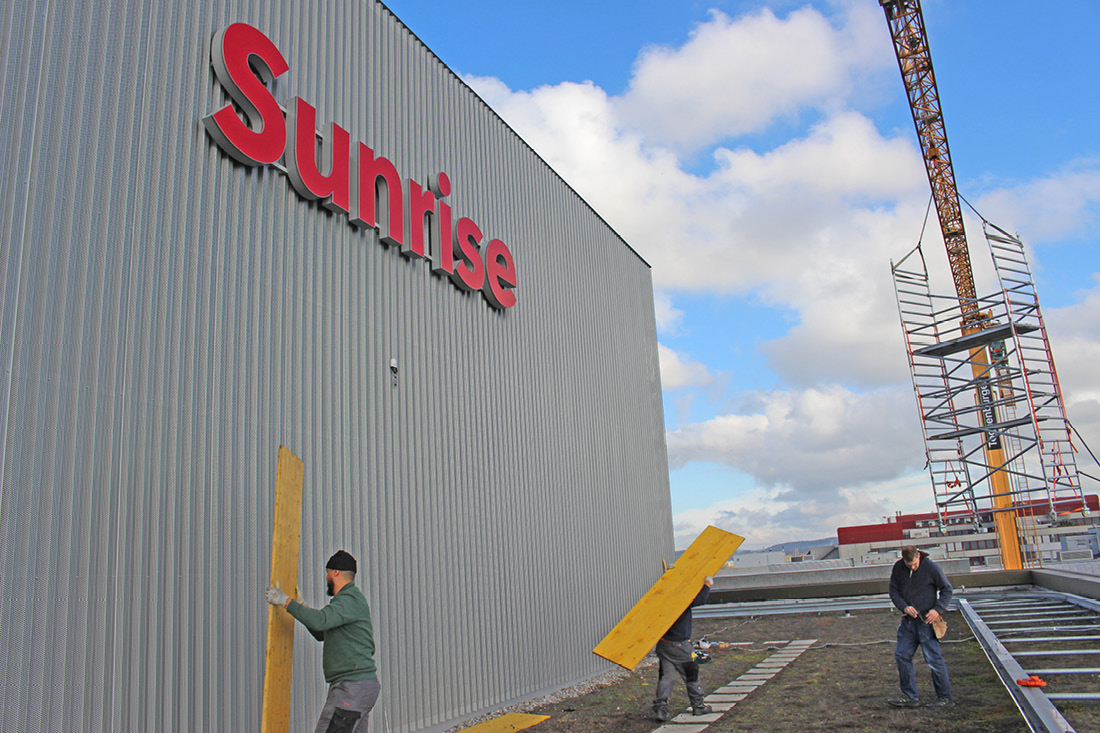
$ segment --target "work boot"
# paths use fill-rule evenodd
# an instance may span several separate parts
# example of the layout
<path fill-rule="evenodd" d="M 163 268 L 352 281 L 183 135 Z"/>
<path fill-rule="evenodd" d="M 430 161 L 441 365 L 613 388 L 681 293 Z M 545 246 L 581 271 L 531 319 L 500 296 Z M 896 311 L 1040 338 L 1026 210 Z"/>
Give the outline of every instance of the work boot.
<path fill-rule="evenodd" d="M 935 708 L 951 708 L 956 706 L 956 704 L 951 697 L 939 696 L 935 702 L 930 703 L 928 707 Z"/>
<path fill-rule="evenodd" d="M 703 704 L 698 706 L 693 706 L 693 710 L 692 708 L 693 715 L 698 716 L 705 715 L 713 713 L 713 708 L 707 704 Z"/>
<path fill-rule="evenodd" d="M 915 708 L 919 706 L 919 700 L 904 695 L 900 697 L 888 699 L 886 702 L 893 707 L 904 708 Z"/>
<path fill-rule="evenodd" d="M 667 704 L 658 704 L 653 706 L 653 713 L 656 719 L 661 722 L 666 722 L 672 719 L 672 715 Z"/>

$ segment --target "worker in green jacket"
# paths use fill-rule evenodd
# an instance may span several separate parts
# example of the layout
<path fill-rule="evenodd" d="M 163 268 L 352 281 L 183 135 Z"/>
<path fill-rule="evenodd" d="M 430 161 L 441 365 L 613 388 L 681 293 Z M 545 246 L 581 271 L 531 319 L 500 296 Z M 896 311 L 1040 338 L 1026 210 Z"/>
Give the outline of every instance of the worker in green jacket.
<path fill-rule="evenodd" d="M 326 578 L 327 594 L 333 598 L 325 608 L 317 610 L 287 596 L 277 584 L 266 590 L 266 602 L 282 607 L 305 626 L 316 639 L 323 642 L 323 672 L 329 691 L 314 733 L 367 733 L 369 714 L 381 692 L 374 660 L 375 648 L 369 606 L 363 594 L 355 584 L 357 564 L 353 556 L 340 549 L 326 563 Z"/>

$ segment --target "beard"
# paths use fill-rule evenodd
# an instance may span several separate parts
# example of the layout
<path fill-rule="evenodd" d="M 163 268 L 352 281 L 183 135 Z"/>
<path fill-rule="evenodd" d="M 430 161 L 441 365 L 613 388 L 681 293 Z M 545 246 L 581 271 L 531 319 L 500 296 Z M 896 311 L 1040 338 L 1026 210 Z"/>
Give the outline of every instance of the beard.
<path fill-rule="evenodd" d="M 330 580 L 326 580 L 326 594 L 329 596 L 334 596 L 334 583 Z"/>

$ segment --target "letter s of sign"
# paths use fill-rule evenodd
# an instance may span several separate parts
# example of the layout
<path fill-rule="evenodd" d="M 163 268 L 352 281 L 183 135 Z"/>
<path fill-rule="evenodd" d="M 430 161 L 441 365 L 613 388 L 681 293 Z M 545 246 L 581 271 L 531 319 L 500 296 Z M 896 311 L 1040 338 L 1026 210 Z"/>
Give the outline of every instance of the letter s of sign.
<path fill-rule="evenodd" d="M 288 63 L 273 42 L 259 30 L 239 21 L 228 26 L 214 35 L 211 46 L 211 62 L 220 83 L 243 111 L 250 124 L 246 126 L 230 104 L 203 118 L 206 130 L 222 149 L 239 162 L 254 166 L 270 164 L 279 160 L 286 146 L 286 124 L 279 104 L 265 85 L 288 71 Z"/>

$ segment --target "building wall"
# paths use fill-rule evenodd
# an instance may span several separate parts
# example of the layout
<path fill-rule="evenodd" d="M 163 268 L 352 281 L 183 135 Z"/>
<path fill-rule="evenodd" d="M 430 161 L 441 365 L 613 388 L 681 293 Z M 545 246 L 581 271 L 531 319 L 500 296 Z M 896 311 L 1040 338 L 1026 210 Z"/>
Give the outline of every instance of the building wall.
<path fill-rule="evenodd" d="M 0 432 L 0 731 L 171 732 L 259 730 L 276 455 L 283 443 L 306 462 L 299 581 L 304 602 L 323 605 L 323 562 L 340 547 L 360 558 L 360 583 L 372 605 L 383 691 L 371 730 L 418 731 L 596 673 L 606 666 L 589 651 L 656 578 L 673 547 L 650 269 L 542 160 L 382 6 L 369 1 L 172 3 L 125 0 L 70 4 L 28 0 L 0 8 Z M 517 306 L 501 313 L 378 242 L 376 235 L 298 196 L 283 173 L 238 164 L 216 147 L 199 120 L 228 103 L 210 65 L 210 38 L 235 20 L 255 25 L 276 43 L 291 69 L 270 86 L 283 105 L 297 94 L 419 182 L 444 169 L 453 180 L 452 208 L 510 246 L 518 270 Z M 324 694 L 318 644 L 297 628 L 291 730 L 310 730 Z"/>

